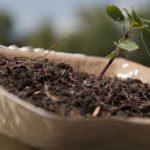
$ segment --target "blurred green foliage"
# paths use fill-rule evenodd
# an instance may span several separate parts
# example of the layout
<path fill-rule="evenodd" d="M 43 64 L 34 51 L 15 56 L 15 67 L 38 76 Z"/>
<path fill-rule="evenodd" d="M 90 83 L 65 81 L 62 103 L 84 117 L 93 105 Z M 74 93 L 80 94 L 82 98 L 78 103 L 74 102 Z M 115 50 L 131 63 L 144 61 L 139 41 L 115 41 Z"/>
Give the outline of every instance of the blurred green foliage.
<path fill-rule="evenodd" d="M 11 34 L 13 23 L 13 21 L 9 14 L 8 14 L 5 12 L 0 12 L 0 42 L 1 44 L 5 44 L 6 45 L 10 43 L 11 38 Z"/>
<path fill-rule="evenodd" d="M 50 48 L 50 45 L 53 44 L 54 40 L 54 34 L 52 30 L 52 28 L 51 28 L 49 23 L 44 21 L 40 26 L 36 27 L 36 29 L 30 33 L 30 34 L 25 37 L 27 38 L 25 38 L 23 43 L 26 45 L 30 45 L 34 47 L 39 47 L 47 49 Z"/>
<path fill-rule="evenodd" d="M 91 55 L 101 56 L 105 56 L 116 46 L 114 46 L 112 41 L 119 38 L 120 36 L 120 32 L 115 24 L 112 24 L 111 20 L 109 19 L 108 18 L 106 13 L 100 9 L 98 8 L 93 9 L 95 10 L 81 10 L 78 14 L 80 18 L 81 22 L 80 27 L 81 27 L 78 32 L 69 37 L 67 41 L 59 47 L 57 48 L 59 49 L 68 52 L 77 52 L 86 54 Z"/>
<path fill-rule="evenodd" d="M 78 15 L 79 19 L 80 17 L 80 22 L 79 29 L 75 32 L 68 36 L 66 41 L 58 46 L 56 50 L 59 51 L 69 52 L 76 53 L 83 53 L 89 55 L 101 56 L 105 56 L 109 54 L 115 47 L 115 46 L 112 41 L 115 41 L 121 37 L 122 37 L 123 32 L 121 28 L 112 22 L 112 20 L 107 16 L 106 11 L 102 8 L 92 8 L 94 9 L 89 9 L 79 10 Z M 48 22 L 44 22 L 40 25 L 36 26 L 34 31 L 33 31 L 21 40 L 19 39 L 15 39 L 16 35 L 13 36 L 12 33 L 13 21 L 11 16 L 7 15 L 7 13 L 0 13 L 0 44 L 7 45 L 12 44 L 11 40 L 14 36 L 13 42 L 14 40 L 14 44 L 18 44 L 22 46 L 25 45 L 30 45 L 34 47 L 42 47 L 48 49 L 56 40 L 60 39 L 53 30 L 51 26 Z M 150 66 L 150 58 L 144 49 L 144 48 L 141 42 L 140 37 L 138 34 L 135 40 L 139 43 L 140 47 L 140 49 L 134 52 L 128 53 L 124 52 L 121 56 L 131 60 L 133 60 L 140 63 L 145 65 Z M 141 13 L 145 18 L 149 18 L 149 9 L 148 9 Z"/>

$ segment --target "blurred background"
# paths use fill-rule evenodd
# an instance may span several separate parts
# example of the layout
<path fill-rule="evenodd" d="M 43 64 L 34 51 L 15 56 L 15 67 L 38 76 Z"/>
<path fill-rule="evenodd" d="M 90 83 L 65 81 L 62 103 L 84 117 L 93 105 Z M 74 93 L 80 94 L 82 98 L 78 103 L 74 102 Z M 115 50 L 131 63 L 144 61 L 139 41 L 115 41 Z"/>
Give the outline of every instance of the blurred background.
<path fill-rule="evenodd" d="M 64 38 L 68 38 L 55 49 L 59 51 L 75 53 L 81 53 L 89 55 L 100 56 L 105 56 L 109 54 L 115 47 L 112 41 L 117 41 L 122 35 L 122 29 L 108 17 L 106 13 L 105 8 L 107 4 L 115 4 L 121 7 L 130 8 L 133 6 L 138 11 L 140 16 L 144 16 L 150 19 L 150 0 L 128 0 L 124 1 L 118 0 L 63 0 L 54 0 L 56 1 L 48 0 L 0 0 L 0 44 L 8 46 L 11 45 L 26 46 L 39 47 L 49 49 L 52 44 L 58 40 Z M 123 52 L 122 57 L 138 62 L 147 66 L 150 66 L 150 57 L 144 49 L 143 45 L 140 41 L 139 35 L 137 33 L 137 37 L 135 40 L 140 44 L 140 49 L 134 52 L 130 53 Z"/>

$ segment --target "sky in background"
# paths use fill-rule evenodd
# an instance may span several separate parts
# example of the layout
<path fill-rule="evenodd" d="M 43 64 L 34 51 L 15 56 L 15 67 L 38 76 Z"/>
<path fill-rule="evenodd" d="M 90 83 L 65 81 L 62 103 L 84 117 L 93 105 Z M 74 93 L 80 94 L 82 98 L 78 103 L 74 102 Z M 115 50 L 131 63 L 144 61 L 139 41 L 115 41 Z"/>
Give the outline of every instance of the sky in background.
<path fill-rule="evenodd" d="M 30 32 L 30 30 L 34 29 L 35 25 L 40 24 L 38 23 L 42 20 L 46 20 L 52 22 L 53 26 L 57 32 L 66 31 L 70 31 L 74 29 L 72 28 L 75 28 L 77 21 L 76 22 L 75 12 L 79 9 L 83 7 L 89 7 L 100 6 L 105 5 L 109 3 L 121 5 L 121 6 L 125 7 L 127 6 L 142 7 L 142 5 L 150 3 L 150 0 L 0 0 L 0 10 L 5 10 L 9 12 L 15 20 L 15 29 L 20 32 L 27 33 L 25 32 Z"/>

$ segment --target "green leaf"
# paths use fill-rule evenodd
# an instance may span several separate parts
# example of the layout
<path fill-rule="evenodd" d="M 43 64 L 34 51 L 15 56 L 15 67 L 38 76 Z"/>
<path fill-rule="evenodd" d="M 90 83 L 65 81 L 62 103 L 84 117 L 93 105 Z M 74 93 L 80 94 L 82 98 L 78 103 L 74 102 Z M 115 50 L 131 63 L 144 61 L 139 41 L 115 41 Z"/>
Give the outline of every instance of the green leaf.
<path fill-rule="evenodd" d="M 124 21 L 125 18 L 121 11 L 117 6 L 113 5 L 107 5 L 106 11 L 107 9 L 107 14 L 115 21 L 121 22 L 119 21 Z"/>
<path fill-rule="evenodd" d="M 149 19 L 141 18 L 140 19 L 143 23 L 147 23 L 150 24 L 150 20 Z"/>
<path fill-rule="evenodd" d="M 139 28 L 143 27 L 143 24 L 141 20 L 134 9 L 132 9 L 132 13 L 133 25 L 134 28 Z"/>
<path fill-rule="evenodd" d="M 119 41 L 119 43 L 114 42 L 114 44 L 118 46 L 120 48 L 124 50 L 126 50 L 130 52 L 130 51 L 134 51 L 140 47 L 134 42 L 130 40 L 126 40 L 124 41 Z"/>
<path fill-rule="evenodd" d="M 129 22 L 132 23 L 133 21 L 132 14 L 130 14 L 128 10 L 124 8 L 123 9 L 126 13 L 128 17 Z"/>
<path fill-rule="evenodd" d="M 113 51 L 108 55 L 107 54 L 106 58 L 113 58 L 115 56 L 116 52 L 117 51 Z"/>
<path fill-rule="evenodd" d="M 146 29 L 143 29 L 141 33 L 141 38 L 144 46 L 146 50 L 148 55 L 150 56 L 150 30 Z"/>
<path fill-rule="evenodd" d="M 118 22 L 123 26 L 130 26 L 131 24 L 131 23 L 128 17 L 126 17 L 123 22 Z"/>

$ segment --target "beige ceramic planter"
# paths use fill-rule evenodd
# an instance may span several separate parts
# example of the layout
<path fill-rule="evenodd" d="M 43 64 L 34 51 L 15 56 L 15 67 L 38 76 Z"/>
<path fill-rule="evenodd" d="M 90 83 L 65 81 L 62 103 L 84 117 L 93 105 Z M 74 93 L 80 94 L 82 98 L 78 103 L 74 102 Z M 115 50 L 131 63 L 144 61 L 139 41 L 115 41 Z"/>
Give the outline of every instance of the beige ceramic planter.
<path fill-rule="evenodd" d="M 52 150 L 113 150 L 111 149 L 120 150 L 125 150 L 129 149 L 134 150 L 139 150 L 150 149 L 150 118 L 129 118 L 131 119 L 121 118 L 92 120 L 84 119 L 80 119 L 62 118 L 56 115 L 36 107 L 21 100 L 15 96 L 5 91 L 1 86 L 0 91 L 0 133 L 8 136 L 12 138 L 38 148 Z M 80 71 L 84 71 L 90 73 L 98 74 L 99 72 L 108 60 L 103 58 L 95 57 L 91 57 L 82 55 L 74 54 L 57 53 L 53 51 L 46 57 L 50 60 L 63 61 L 67 63 L 72 65 L 75 70 Z M 119 58 L 113 64 L 109 70 L 108 69 L 107 75 L 112 76 L 116 75 L 123 78 L 129 77 L 141 79 L 144 82 L 150 83 L 150 68 Z M 24 52 L 16 51 L 11 51 L 4 47 L 0 49 L 0 53 L 10 56 L 28 57 L 35 58 L 43 55 L 43 53 Z"/>

